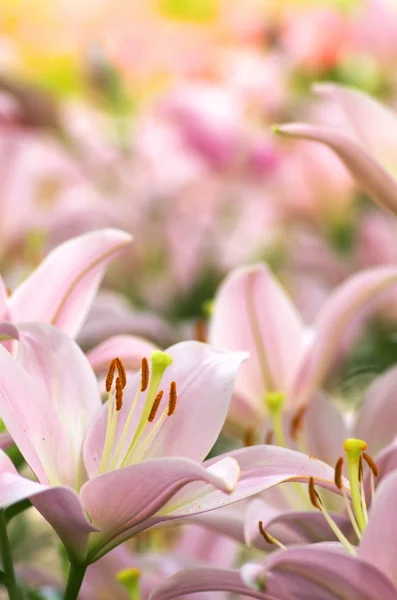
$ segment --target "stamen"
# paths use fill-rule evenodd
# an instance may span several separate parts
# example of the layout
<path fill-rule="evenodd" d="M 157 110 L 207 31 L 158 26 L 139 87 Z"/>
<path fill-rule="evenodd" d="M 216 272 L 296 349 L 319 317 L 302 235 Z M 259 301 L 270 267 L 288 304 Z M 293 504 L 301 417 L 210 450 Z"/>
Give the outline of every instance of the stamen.
<path fill-rule="evenodd" d="M 364 452 L 362 454 L 362 458 L 365 460 L 369 467 L 374 477 L 378 477 L 379 473 L 379 469 L 376 463 L 369 454 L 368 454 Z"/>
<path fill-rule="evenodd" d="M 120 380 L 121 380 L 122 388 L 125 388 L 127 381 L 126 374 L 126 370 L 123 363 L 120 358 L 116 358 L 115 360 L 118 373 Z"/>
<path fill-rule="evenodd" d="M 105 388 L 107 393 L 109 393 L 111 389 L 113 382 L 116 366 L 116 361 L 114 358 L 110 363 L 105 383 Z"/>
<path fill-rule="evenodd" d="M 155 418 L 161 401 L 163 396 L 163 392 L 164 391 L 160 390 L 157 395 L 154 401 L 148 418 L 148 422 L 152 422 Z"/>
<path fill-rule="evenodd" d="M 208 337 L 207 326 L 205 320 L 201 318 L 200 318 L 198 319 L 197 319 L 194 325 L 194 339 L 200 342 L 206 343 L 208 341 Z"/>
<path fill-rule="evenodd" d="M 243 437 L 243 443 L 245 447 L 249 447 L 255 445 L 255 431 L 252 427 L 248 427 L 244 432 Z"/>
<path fill-rule="evenodd" d="M 363 473 L 363 469 L 362 458 L 360 455 L 359 461 L 358 478 L 360 483 L 362 482 L 364 477 Z"/>
<path fill-rule="evenodd" d="M 270 427 L 267 432 L 264 440 L 264 444 L 267 445 L 271 445 L 273 442 L 274 433 L 272 429 Z"/>
<path fill-rule="evenodd" d="M 363 532 L 366 526 L 366 522 L 365 511 L 363 510 L 361 489 L 360 488 L 360 461 L 361 453 L 366 450 L 367 444 L 362 440 L 350 438 L 344 441 L 344 447 L 348 462 L 348 474 L 350 483 L 352 504 L 356 519 L 361 532 Z"/>
<path fill-rule="evenodd" d="M 290 431 L 291 438 L 295 441 L 297 440 L 298 436 L 302 429 L 303 425 L 303 419 L 306 412 L 307 406 L 301 406 L 296 412 L 294 416 L 291 420 Z"/>
<path fill-rule="evenodd" d="M 169 396 L 168 408 L 167 415 L 170 416 L 174 413 L 176 408 L 177 402 L 177 393 L 176 382 L 172 381 L 170 385 Z"/>
<path fill-rule="evenodd" d="M 283 544 L 278 540 L 272 536 L 264 529 L 262 520 L 258 522 L 258 527 L 259 531 L 262 536 L 269 544 L 276 545 L 282 549 L 286 549 L 286 546 Z"/>
<path fill-rule="evenodd" d="M 370 469 L 370 476 L 371 498 L 371 502 L 373 501 L 375 493 L 375 477 L 378 477 L 379 473 L 379 469 L 376 463 L 369 454 L 368 454 L 364 452 L 363 451 L 362 456 L 367 463 Z"/>
<path fill-rule="evenodd" d="M 335 470 L 334 481 L 337 488 L 341 490 L 343 489 L 342 476 L 343 467 L 344 461 L 343 457 L 340 457 L 337 461 L 335 466 Z"/>
<path fill-rule="evenodd" d="M 268 408 L 270 417 L 272 422 L 275 439 L 277 445 L 283 447 L 287 446 L 284 435 L 283 412 L 283 406 L 285 398 L 284 393 L 277 391 L 271 391 L 266 393 L 265 397 L 265 401 Z"/>
<path fill-rule="evenodd" d="M 343 484 L 343 468 L 344 460 L 341 456 L 337 461 L 335 466 L 335 470 L 334 481 L 337 488 L 342 491 L 343 497 L 347 512 L 357 537 L 360 540 L 362 536 L 355 517 L 351 507 L 349 499 L 347 497 Z"/>
<path fill-rule="evenodd" d="M 116 401 L 116 410 L 117 412 L 121 410 L 123 402 L 123 386 L 122 381 L 120 377 L 116 377 L 116 393 L 115 397 Z"/>
<path fill-rule="evenodd" d="M 146 357 L 144 357 L 143 359 L 142 357 L 141 370 L 141 390 L 142 392 L 146 391 L 147 388 L 149 383 L 149 366 L 148 361 Z"/>
<path fill-rule="evenodd" d="M 310 501 L 314 507 L 319 509 L 320 511 L 322 507 L 321 499 L 315 489 L 314 482 L 314 478 L 310 477 L 308 488 Z"/>
<path fill-rule="evenodd" d="M 356 551 L 352 545 L 340 529 L 323 504 L 319 495 L 315 489 L 314 483 L 314 479 L 312 476 L 309 481 L 309 496 L 312 503 L 314 507 L 319 509 L 337 538 L 345 548 L 347 552 L 353 556 L 357 555 Z"/>

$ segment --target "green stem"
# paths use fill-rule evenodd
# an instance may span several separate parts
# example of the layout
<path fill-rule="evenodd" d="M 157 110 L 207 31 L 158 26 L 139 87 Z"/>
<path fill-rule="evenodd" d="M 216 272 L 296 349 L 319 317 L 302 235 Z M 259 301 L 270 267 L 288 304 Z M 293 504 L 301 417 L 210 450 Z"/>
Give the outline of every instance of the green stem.
<path fill-rule="evenodd" d="M 7 532 L 7 522 L 4 509 L 0 509 L 0 551 L 3 564 L 4 576 L 4 583 L 7 588 L 9 597 L 10 600 L 20 600 L 21 598 L 16 579 L 10 545 Z"/>
<path fill-rule="evenodd" d="M 67 584 L 64 597 L 64 600 L 76 600 L 78 596 L 85 574 L 88 565 L 83 564 L 71 563 L 70 566 Z"/>

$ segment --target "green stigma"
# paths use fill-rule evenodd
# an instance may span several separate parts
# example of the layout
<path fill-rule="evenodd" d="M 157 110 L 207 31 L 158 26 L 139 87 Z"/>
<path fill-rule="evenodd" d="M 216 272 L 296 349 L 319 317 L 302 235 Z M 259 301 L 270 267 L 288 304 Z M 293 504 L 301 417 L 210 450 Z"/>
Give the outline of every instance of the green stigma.
<path fill-rule="evenodd" d="M 286 443 L 284 434 L 283 413 L 283 409 L 285 398 L 284 393 L 279 391 L 270 391 L 265 394 L 265 402 L 272 422 L 272 426 L 276 443 L 280 446 L 286 447 Z"/>
<path fill-rule="evenodd" d="M 122 570 L 117 574 L 117 578 L 120 583 L 126 588 L 128 595 L 131 600 L 140 600 L 140 579 L 141 573 L 139 569 L 135 568 L 128 568 L 123 570 Z"/>

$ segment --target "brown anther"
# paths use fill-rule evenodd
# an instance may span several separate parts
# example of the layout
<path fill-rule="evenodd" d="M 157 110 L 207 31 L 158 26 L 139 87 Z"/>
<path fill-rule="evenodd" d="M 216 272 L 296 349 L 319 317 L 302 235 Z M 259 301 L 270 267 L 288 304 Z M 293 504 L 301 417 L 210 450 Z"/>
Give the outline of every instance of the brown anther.
<path fill-rule="evenodd" d="M 337 488 L 341 490 L 343 489 L 342 474 L 343 469 L 344 459 L 345 458 L 341 457 L 337 460 L 335 467 L 334 481 Z"/>
<path fill-rule="evenodd" d="M 244 431 L 243 438 L 243 443 L 245 447 L 249 447 L 255 445 L 255 432 L 254 428 L 250 427 L 249 427 Z"/>
<path fill-rule="evenodd" d="M 141 391 L 144 392 L 148 388 L 149 380 L 149 364 L 147 358 L 143 357 L 145 358 L 142 358 L 141 369 Z"/>
<path fill-rule="evenodd" d="M 315 491 L 314 478 L 310 477 L 308 488 L 310 500 L 312 504 L 315 508 L 321 509 L 321 500 L 316 490 Z"/>
<path fill-rule="evenodd" d="M 265 540 L 266 541 L 270 544 L 274 544 L 275 543 L 273 537 L 269 535 L 266 531 L 263 526 L 263 522 L 259 520 L 258 524 L 258 528 L 260 533 Z"/>
<path fill-rule="evenodd" d="M 7 286 L 6 291 L 7 297 L 11 297 L 12 293 L 12 289 L 8 287 Z"/>
<path fill-rule="evenodd" d="M 177 393 L 176 382 L 172 381 L 170 385 L 169 396 L 168 408 L 167 415 L 170 416 L 175 413 L 177 402 Z"/>
<path fill-rule="evenodd" d="M 273 442 L 274 433 L 272 429 L 270 428 L 267 432 L 265 436 L 264 443 L 266 445 L 271 445 Z"/>
<path fill-rule="evenodd" d="M 122 408 L 123 400 L 123 388 L 122 381 L 120 377 L 116 377 L 116 392 L 115 396 L 116 402 L 116 411 L 118 412 Z"/>
<path fill-rule="evenodd" d="M 106 392 L 110 392 L 113 383 L 114 375 L 116 367 L 116 361 L 114 358 L 110 363 L 108 371 L 106 378 L 105 385 Z"/>
<path fill-rule="evenodd" d="M 118 373 L 120 380 L 121 380 L 122 388 L 125 388 L 127 381 L 126 374 L 126 370 L 123 363 L 120 358 L 116 357 L 115 360 Z"/>
<path fill-rule="evenodd" d="M 362 457 L 360 454 L 359 461 L 358 478 L 360 483 L 362 482 L 364 477 L 363 476 L 363 464 Z"/>
<path fill-rule="evenodd" d="M 362 456 L 371 470 L 374 476 L 377 477 L 379 474 L 379 469 L 376 463 L 372 458 L 371 456 L 364 452 L 363 451 Z"/>
<path fill-rule="evenodd" d="M 299 434 L 302 429 L 303 423 L 303 419 L 306 412 L 307 406 L 301 406 L 296 412 L 291 421 L 290 428 L 290 433 L 292 440 L 296 441 Z"/>
<path fill-rule="evenodd" d="M 206 322 L 201 318 L 200 318 L 195 321 L 194 326 L 194 338 L 198 341 L 206 343 L 208 340 L 208 335 Z"/>
<path fill-rule="evenodd" d="M 155 418 L 161 401 L 163 396 L 163 392 L 161 389 L 156 396 L 154 401 L 148 418 L 148 422 L 152 422 Z"/>

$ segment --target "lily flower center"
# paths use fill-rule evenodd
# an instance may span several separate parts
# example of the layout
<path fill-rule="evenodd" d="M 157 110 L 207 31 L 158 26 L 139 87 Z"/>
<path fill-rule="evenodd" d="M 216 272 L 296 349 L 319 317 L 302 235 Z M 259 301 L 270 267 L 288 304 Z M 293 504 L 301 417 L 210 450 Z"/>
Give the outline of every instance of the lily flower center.
<path fill-rule="evenodd" d="M 160 388 L 164 373 L 174 360 L 166 352 L 154 351 L 151 357 L 151 369 L 147 359 L 143 357 L 141 367 L 141 380 L 127 414 L 121 413 L 128 408 L 124 402 L 124 395 L 127 382 L 125 367 L 120 359 L 116 358 L 111 361 L 105 383 L 106 391 L 108 395 L 107 404 L 108 408 L 106 429 L 104 446 L 99 469 L 101 474 L 139 462 L 144 456 L 147 450 L 157 435 L 165 419 L 175 412 L 177 404 L 177 390 L 175 381 L 171 381 L 168 397 L 168 404 L 158 418 L 158 412 L 165 392 Z M 144 399 L 138 414 L 138 403 L 142 394 L 146 395 Z M 122 415 L 124 423 L 120 433 L 120 415 Z M 131 427 L 135 422 L 135 429 L 131 436 Z"/>
<path fill-rule="evenodd" d="M 368 523 L 367 502 L 364 486 L 363 467 L 363 460 L 367 465 L 370 472 L 371 494 L 371 499 L 373 499 L 375 488 L 374 479 L 379 473 L 378 468 L 374 460 L 365 451 L 368 445 L 362 440 L 353 438 L 345 439 L 344 448 L 347 461 L 351 501 L 348 497 L 344 488 L 342 472 L 343 470 L 344 458 L 340 457 L 336 463 L 334 479 L 336 487 L 342 492 L 348 516 L 359 541 Z M 314 478 L 310 478 L 309 489 L 309 495 L 312 505 L 316 508 L 320 510 L 338 539 L 351 555 L 356 555 L 356 550 L 343 533 L 335 521 L 328 512 L 315 488 Z"/>

